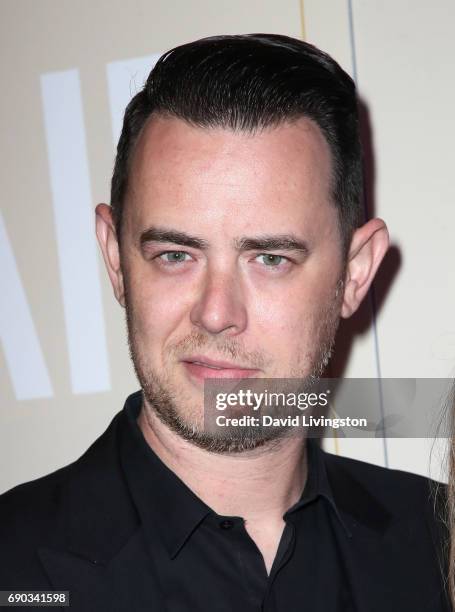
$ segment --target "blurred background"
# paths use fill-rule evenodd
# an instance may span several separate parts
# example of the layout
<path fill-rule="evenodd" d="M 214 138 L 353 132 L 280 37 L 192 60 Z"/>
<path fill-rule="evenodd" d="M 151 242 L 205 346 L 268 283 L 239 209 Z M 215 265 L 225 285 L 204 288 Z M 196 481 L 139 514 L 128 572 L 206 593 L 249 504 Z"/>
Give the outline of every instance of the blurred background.
<path fill-rule="evenodd" d="M 109 184 L 124 107 L 139 88 L 159 55 L 176 45 L 204 36 L 226 33 L 271 32 L 303 38 L 330 53 L 356 80 L 362 102 L 363 133 L 367 163 L 367 211 L 387 221 L 393 245 L 378 277 L 373 294 L 355 318 L 341 327 L 332 372 L 350 377 L 449 378 L 455 373 L 454 185 L 455 87 L 453 76 L 455 4 L 450 0 L 226 0 L 4 0 L 0 2 L 1 83 L 0 111 L 1 183 L 0 245 L 1 294 L 0 303 L 0 491 L 49 472 L 76 459 L 106 427 L 128 394 L 138 388 L 128 354 L 123 311 L 114 299 L 95 241 L 93 208 L 99 201 L 109 202 Z M 327 450 L 382 465 L 445 479 L 444 440 L 422 439 L 326 439 Z"/>

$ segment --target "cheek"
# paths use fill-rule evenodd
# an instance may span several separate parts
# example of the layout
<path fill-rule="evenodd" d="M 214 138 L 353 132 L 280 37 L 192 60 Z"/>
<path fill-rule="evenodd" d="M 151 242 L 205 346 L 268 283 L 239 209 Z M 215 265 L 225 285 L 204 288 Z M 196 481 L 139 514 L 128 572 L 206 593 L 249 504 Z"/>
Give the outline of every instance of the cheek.
<path fill-rule="evenodd" d="M 297 299 L 288 295 L 273 294 L 268 296 L 267 300 L 263 303 L 260 312 L 256 311 L 250 319 L 252 333 L 266 352 L 273 356 L 275 361 L 283 365 L 290 363 L 298 352 L 301 345 L 305 340 L 307 313 L 307 305 L 302 303 L 302 299 Z"/>
<path fill-rule="evenodd" d="M 301 282 L 303 283 L 293 284 L 284 291 L 278 289 L 273 293 L 269 293 L 261 301 L 257 303 L 255 308 L 258 319 L 271 330 L 274 329 L 278 331 L 290 330 L 304 326 L 315 317 L 320 310 L 327 306 L 328 302 L 332 297 L 329 298 L 329 292 L 317 286 L 310 286 L 310 283 Z"/>
<path fill-rule="evenodd" d="M 178 327 L 188 311 L 188 300 L 184 298 L 186 293 L 182 287 L 174 285 L 163 287 L 158 283 L 153 281 L 145 275 L 136 275 L 135 282 L 128 285 L 128 299 L 135 329 L 140 336 L 148 344 L 150 340 L 155 341 L 160 338 L 164 340 Z M 152 343 L 149 348 L 154 348 Z"/>
<path fill-rule="evenodd" d="M 334 305 L 335 295 L 335 281 L 329 284 L 315 282 L 311 283 L 307 281 L 294 286 L 285 292 L 270 294 L 256 308 L 252 319 L 256 318 L 257 332 L 262 335 L 270 349 L 277 353 L 281 352 L 291 354 L 299 351 L 303 345 L 308 344 L 316 335 L 321 322 L 325 319 L 327 311 Z"/>
<path fill-rule="evenodd" d="M 182 300 L 176 299 L 171 299 L 171 295 L 163 294 L 154 291 L 141 296 L 137 312 L 139 318 L 141 322 L 141 326 L 144 332 L 148 337 L 152 336 L 155 338 L 167 338 L 174 330 L 180 326 L 180 322 L 184 319 L 187 309 Z"/>

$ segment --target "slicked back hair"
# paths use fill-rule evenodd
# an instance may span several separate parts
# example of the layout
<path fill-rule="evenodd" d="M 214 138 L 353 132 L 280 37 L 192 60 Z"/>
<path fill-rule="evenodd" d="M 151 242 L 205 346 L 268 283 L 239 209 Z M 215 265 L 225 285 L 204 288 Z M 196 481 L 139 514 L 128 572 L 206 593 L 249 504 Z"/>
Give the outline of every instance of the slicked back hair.
<path fill-rule="evenodd" d="M 142 90 L 134 96 L 126 108 L 122 131 L 118 144 L 111 186 L 111 205 L 118 238 L 120 241 L 123 207 L 128 189 L 129 168 L 136 141 L 151 115 L 175 117 L 199 128 L 222 128 L 234 131 L 254 132 L 304 117 L 311 119 L 318 125 L 330 147 L 332 164 L 332 203 L 336 207 L 343 245 L 347 248 L 354 228 L 361 224 L 362 216 L 362 158 L 359 131 L 358 107 L 354 82 L 344 70 L 328 55 L 308 43 L 282 35 L 268 34 L 247 34 L 209 37 L 176 47 L 162 55 L 151 72 Z"/>

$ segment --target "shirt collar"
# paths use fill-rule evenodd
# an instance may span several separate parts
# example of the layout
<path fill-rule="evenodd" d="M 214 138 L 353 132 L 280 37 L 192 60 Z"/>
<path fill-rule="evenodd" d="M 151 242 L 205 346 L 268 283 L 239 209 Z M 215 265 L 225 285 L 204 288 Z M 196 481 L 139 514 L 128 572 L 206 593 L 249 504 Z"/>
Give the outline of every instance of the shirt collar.
<path fill-rule="evenodd" d="M 175 557 L 196 528 L 212 510 L 189 489 L 156 455 L 145 440 L 137 422 L 142 404 L 142 391 L 127 397 L 123 412 L 124 420 L 120 437 L 120 460 L 132 496 L 146 533 L 152 538 L 159 534 L 171 558 Z"/>
<path fill-rule="evenodd" d="M 142 392 L 140 391 L 129 396 L 125 402 L 120 430 L 119 442 L 120 460 L 130 491 L 148 538 L 154 538 L 156 533 L 160 534 L 170 557 L 174 558 L 202 521 L 210 514 L 216 513 L 192 492 L 158 457 L 145 440 L 137 422 L 142 405 Z M 284 514 L 285 519 L 319 497 L 325 498 L 330 504 L 348 536 L 351 537 L 351 533 L 342 519 L 337 507 L 328 478 L 324 459 L 325 454 L 316 440 L 307 439 L 308 457 L 308 475 L 306 484 L 300 500 Z"/>
<path fill-rule="evenodd" d="M 325 499 L 330 505 L 336 516 L 349 538 L 352 534 L 342 517 L 335 499 L 333 491 L 328 477 L 325 458 L 327 456 L 320 446 L 320 441 L 316 439 L 308 438 L 306 443 L 307 445 L 307 462 L 308 468 L 307 481 L 299 501 L 286 512 L 285 517 L 299 510 L 320 497 Z"/>

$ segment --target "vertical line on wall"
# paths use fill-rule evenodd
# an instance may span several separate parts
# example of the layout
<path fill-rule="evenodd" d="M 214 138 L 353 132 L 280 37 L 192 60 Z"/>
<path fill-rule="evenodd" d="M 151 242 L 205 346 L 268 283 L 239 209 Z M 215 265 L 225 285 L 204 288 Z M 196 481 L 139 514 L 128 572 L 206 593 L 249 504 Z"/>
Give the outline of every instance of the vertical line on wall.
<path fill-rule="evenodd" d="M 377 324 L 377 310 L 374 289 L 373 285 L 369 292 L 369 296 L 373 317 L 373 334 L 377 376 L 378 380 L 379 404 L 382 423 L 384 421 L 384 411 L 382 381 Z M 355 35 L 353 7 L 353 0 L 347 0 L 348 8 L 349 32 L 351 53 L 352 75 L 357 88 L 359 84 L 358 75 Z M 383 437 L 382 435 L 385 467 L 389 467 L 387 443 L 383 430 Z M 363 200 L 365 221 L 368 217 L 368 210 L 366 194 L 364 190 Z"/>
<path fill-rule="evenodd" d="M 300 12 L 301 33 L 303 41 L 304 40 L 306 40 L 305 24 L 304 13 L 304 0 L 299 0 Z"/>
<path fill-rule="evenodd" d="M 353 13 L 352 0 L 348 0 L 348 11 L 349 29 L 349 33 L 351 53 L 352 75 L 356 85 L 358 84 L 357 61 L 356 54 L 356 50 L 354 28 L 354 22 Z"/>

